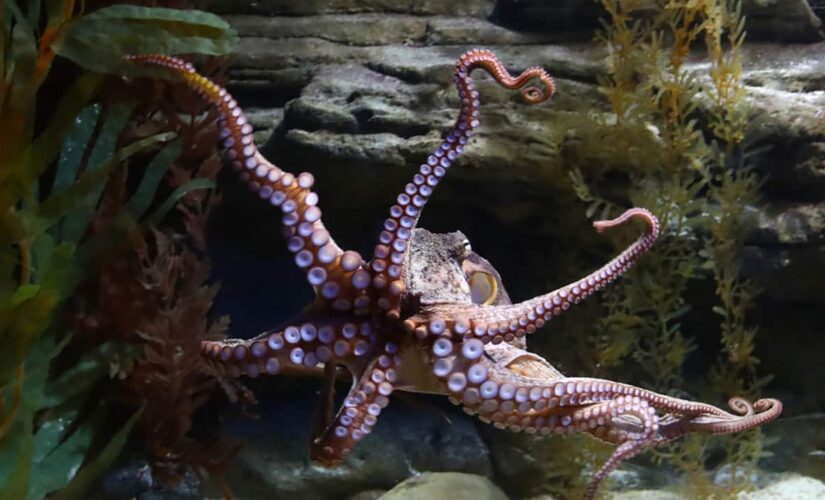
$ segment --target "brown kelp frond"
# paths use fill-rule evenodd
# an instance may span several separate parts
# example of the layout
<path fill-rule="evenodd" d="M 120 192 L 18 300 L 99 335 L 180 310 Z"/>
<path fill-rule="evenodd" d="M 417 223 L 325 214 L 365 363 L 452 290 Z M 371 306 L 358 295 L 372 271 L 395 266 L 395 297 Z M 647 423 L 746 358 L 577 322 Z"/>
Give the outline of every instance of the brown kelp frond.
<path fill-rule="evenodd" d="M 147 296 L 155 300 L 156 314 L 142 318 L 132 329 L 144 348 L 132 371 L 115 392 L 114 397 L 131 405 L 145 407 L 139 425 L 145 442 L 158 458 L 186 461 L 192 416 L 196 409 L 205 403 L 217 383 L 203 364 L 200 354 L 200 342 L 211 336 L 223 333 L 227 322 L 210 322 L 207 317 L 218 286 L 207 284 L 209 267 L 194 254 L 162 233 L 155 231 L 151 236 L 147 254 L 140 255 L 140 272 L 138 276 Z"/>

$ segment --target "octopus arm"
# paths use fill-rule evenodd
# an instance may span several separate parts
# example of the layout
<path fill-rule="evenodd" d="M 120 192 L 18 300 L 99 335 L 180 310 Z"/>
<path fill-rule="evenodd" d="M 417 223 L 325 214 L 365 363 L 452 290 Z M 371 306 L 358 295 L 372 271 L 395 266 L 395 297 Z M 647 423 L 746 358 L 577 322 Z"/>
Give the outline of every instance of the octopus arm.
<path fill-rule="evenodd" d="M 595 222 L 594 227 L 599 231 L 623 224 L 631 219 L 639 219 L 646 223 L 646 231 L 617 256 L 595 271 L 572 283 L 543 295 L 515 304 L 483 306 L 477 305 L 445 304 L 433 306 L 423 315 L 406 321 L 404 327 L 421 335 L 432 334 L 439 335 L 445 331 L 467 339 L 476 337 L 486 343 L 498 344 L 504 341 L 508 342 L 534 332 L 552 318 L 559 315 L 617 279 L 631 268 L 654 244 L 659 234 L 659 224 L 657 218 L 644 208 L 631 208 L 615 219 Z"/>
<path fill-rule="evenodd" d="M 366 292 L 354 285 L 364 282 L 365 262 L 357 252 L 342 250 L 333 239 L 323 223 L 317 195 L 312 189 L 315 180 L 311 173 L 305 172 L 296 176 L 281 169 L 263 157 L 255 145 L 251 126 L 235 99 L 222 87 L 196 72 L 192 65 L 178 58 L 162 55 L 129 55 L 124 58 L 135 63 L 167 68 L 217 110 L 220 138 L 226 162 L 238 172 L 241 180 L 258 196 L 281 209 L 283 230 L 288 248 L 293 254 L 296 265 L 305 270 L 309 282 L 320 296 L 331 302 L 336 309 L 347 310 Z"/>
<path fill-rule="evenodd" d="M 222 341 L 206 341 L 201 344 L 204 356 L 220 375 L 257 377 L 259 375 L 272 375 L 284 372 L 305 372 L 331 360 L 347 361 L 365 356 L 371 348 L 370 336 L 372 332 L 369 323 L 339 322 L 320 324 L 307 322 L 300 324 L 291 325 L 279 331 L 267 332 L 249 340 L 233 339 Z"/>
<path fill-rule="evenodd" d="M 373 275 L 373 285 L 379 289 L 378 306 L 389 312 L 397 314 L 401 296 L 405 288 L 403 279 L 405 262 L 413 230 L 416 226 L 422 210 L 437 186 L 455 160 L 463 153 L 468 141 L 479 124 L 479 96 L 470 74 L 475 69 L 482 69 L 491 75 L 497 83 L 509 89 L 518 89 L 527 103 L 536 104 L 549 99 L 555 91 L 554 81 L 543 69 L 536 67 L 529 68 L 515 78 L 508 72 L 492 52 L 485 50 L 470 50 L 462 55 L 456 64 L 454 80 L 457 88 L 461 104 L 458 118 L 441 143 L 426 159 L 390 209 L 389 217 L 385 221 L 370 264 Z M 536 79 L 541 85 L 532 84 Z"/>
<path fill-rule="evenodd" d="M 478 338 L 459 342 L 442 337 L 433 342 L 430 366 L 434 375 L 443 383 L 445 391 L 454 403 L 462 405 L 468 413 L 475 414 L 483 421 L 500 428 L 542 434 L 564 434 L 586 432 L 597 438 L 618 445 L 611 457 L 591 479 L 586 498 L 592 498 L 603 480 L 623 461 L 650 447 L 657 446 L 692 432 L 719 434 L 739 432 L 760 426 L 778 417 L 782 410 L 781 402 L 773 399 L 760 400 L 752 405 L 741 397 L 730 400 L 732 413 L 708 404 L 667 396 L 634 386 L 603 379 L 580 377 L 565 377 L 554 369 L 548 369 L 541 363 L 519 354 L 520 349 L 508 345 L 486 346 Z"/>
<path fill-rule="evenodd" d="M 310 455 L 313 460 L 325 466 L 333 466 L 339 464 L 351 451 L 353 447 L 370 433 L 377 422 L 379 415 L 389 402 L 389 397 L 395 388 L 397 380 L 397 369 L 400 364 L 397 345 L 391 343 L 385 343 L 366 364 L 364 368 L 356 372 L 353 385 L 333 421 L 319 436 L 314 436 L 310 448 Z"/>

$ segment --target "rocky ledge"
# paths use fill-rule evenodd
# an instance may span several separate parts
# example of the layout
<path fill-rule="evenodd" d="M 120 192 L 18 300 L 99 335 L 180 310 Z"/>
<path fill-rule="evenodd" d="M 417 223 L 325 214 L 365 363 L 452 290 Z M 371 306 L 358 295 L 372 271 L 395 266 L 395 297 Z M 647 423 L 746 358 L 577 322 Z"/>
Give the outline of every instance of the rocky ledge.
<path fill-rule="evenodd" d="M 581 206 L 572 198 L 558 153 L 575 116 L 606 111 L 596 81 L 605 74 L 604 53 L 591 39 L 599 12 L 591 2 L 538 0 L 477 0 L 393 2 L 386 0 L 264 1 L 241 3 L 219 0 L 212 6 L 239 30 L 241 38 L 231 62 L 229 86 L 247 110 L 268 157 L 294 171 L 307 170 L 315 174 L 326 220 L 341 242 L 365 251 L 394 195 L 454 120 L 459 105 L 451 82 L 454 60 L 470 47 L 492 48 L 513 72 L 538 64 L 548 69 L 557 80 L 558 92 L 551 102 L 538 106 L 524 106 L 516 93 L 500 89 L 479 75 L 482 102 L 481 129 L 428 207 L 422 223 L 436 231 L 463 229 L 481 252 L 497 265 L 517 298 L 548 287 L 547 274 L 558 284 L 573 272 L 564 245 L 586 248 L 602 242 L 591 235 Z M 812 366 L 821 366 L 814 353 L 825 352 L 825 337 L 819 309 L 825 305 L 825 283 L 814 270 L 825 269 L 825 67 L 821 3 L 801 0 L 744 1 L 751 40 L 744 49 L 744 77 L 750 114 L 748 136 L 752 162 L 763 177 L 763 198 L 751 208 L 742 271 L 765 290 L 754 316 L 762 331 L 758 345 L 763 370 L 791 383 L 789 393 L 805 390 L 816 377 L 802 376 L 781 345 L 804 345 Z M 825 395 L 807 406 L 809 410 L 823 407 Z M 565 28 L 540 22 L 564 18 Z M 506 238 L 490 236 L 499 227 Z M 696 71 L 705 69 L 701 61 L 695 62 Z M 808 42 L 788 45 L 787 39 Z M 513 260 L 514 247 L 522 256 Z"/>

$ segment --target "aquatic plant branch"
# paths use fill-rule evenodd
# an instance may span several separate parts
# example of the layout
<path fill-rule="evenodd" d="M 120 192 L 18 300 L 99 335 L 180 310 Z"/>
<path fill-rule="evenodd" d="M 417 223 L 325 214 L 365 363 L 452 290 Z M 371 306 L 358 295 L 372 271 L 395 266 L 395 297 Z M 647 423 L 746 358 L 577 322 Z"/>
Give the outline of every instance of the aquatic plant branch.
<path fill-rule="evenodd" d="M 602 0 L 610 16 L 600 37 L 608 46 L 610 76 L 600 81 L 613 111 L 622 114 L 616 121 L 623 127 L 654 125 L 659 144 L 651 143 L 650 156 L 661 158 L 660 168 L 636 169 L 634 163 L 614 165 L 632 178 L 629 196 L 634 203 L 650 207 L 660 218 L 665 234 L 638 274 L 630 276 L 606 304 L 609 315 L 599 323 L 610 332 L 597 338 L 595 359 L 604 359 L 618 369 L 622 356 L 629 356 L 627 331 L 638 336 L 634 358 L 654 388 L 662 390 L 683 385 L 682 365 L 696 343 L 682 332 L 678 319 L 689 307 L 681 296 L 689 280 L 700 275 L 698 269 L 708 263 L 714 274 L 721 306 L 713 309 L 720 313 L 720 334 L 724 355 L 708 376 L 714 398 L 725 394 L 758 395 L 745 387 L 753 381 L 764 384 L 765 378 L 757 379 L 752 368 L 739 363 L 752 363 L 754 329 L 747 326 L 745 311 L 755 292 L 748 283 L 739 281 L 737 249 L 741 247 L 741 235 L 736 229 L 743 208 L 752 200 L 751 172 L 730 160 L 742 157 L 739 145 L 744 132 L 740 50 L 744 37 L 740 1 L 716 0 L 683 4 L 661 0 L 648 21 L 635 19 L 632 10 L 637 4 Z M 709 142 L 695 119 L 700 89 L 697 76 L 687 70 L 685 60 L 693 47 L 704 42 L 711 65 L 708 71 L 712 84 L 705 89 L 712 103 L 708 127 L 720 143 Z M 665 453 L 676 465 L 690 473 L 711 448 L 684 441 Z M 722 443 L 725 460 L 740 462 L 745 450 L 758 451 L 759 432 L 738 435 Z M 693 487 L 708 493 L 717 488 L 694 473 Z M 590 205 L 601 203 L 599 193 L 589 189 Z M 610 152 L 612 144 L 584 144 Z M 609 130 L 619 126 L 601 121 L 600 126 Z M 694 250 L 697 243 L 705 248 L 701 256 Z M 695 217 L 703 211 L 712 213 L 710 218 Z M 616 50 L 617 40 L 622 40 L 622 51 Z M 587 192 L 574 184 L 577 193 Z M 727 444 L 741 442 L 740 448 Z"/>

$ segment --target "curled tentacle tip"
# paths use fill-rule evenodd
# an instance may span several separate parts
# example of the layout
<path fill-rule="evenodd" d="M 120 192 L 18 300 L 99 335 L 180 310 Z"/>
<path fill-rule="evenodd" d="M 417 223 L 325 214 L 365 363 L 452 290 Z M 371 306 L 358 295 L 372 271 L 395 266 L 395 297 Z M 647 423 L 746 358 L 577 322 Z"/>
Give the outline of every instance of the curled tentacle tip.
<path fill-rule="evenodd" d="M 632 218 L 638 218 L 643 220 L 647 226 L 648 233 L 658 238 L 659 226 L 659 222 L 657 217 L 648 210 L 644 208 L 635 207 L 629 209 L 614 219 L 594 221 L 593 226 L 597 232 L 601 233 L 605 230 L 622 224 Z"/>
<path fill-rule="evenodd" d="M 782 412 L 783 406 L 781 401 L 777 399 L 769 398 L 757 400 L 753 405 L 753 407 L 757 413 L 763 413 L 769 411 L 773 411 L 777 416 Z"/>
<path fill-rule="evenodd" d="M 522 94 L 524 101 L 530 104 L 536 104 L 542 102 L 550 97 L 549 93 L 545 93 L 543 90 L 538 87 L 530 85 L 532 86 L 525 87 L 522 91 Z"/>
<path fill-rule="evenodd" d="M 747 400 L 741 397 L 733 397 L 728 402 L 729 407 L 735 412 L 741 416 L 749 416 L 755 414 L 754 405 Z"/>
<path fill-rule="evenodd" d="M 553 78 L 543 69 L 537 67 L 526 70 L 525 74 L 536 73 L 536 77 L 541 85 L 530 84 L 521 89 L 521 94 L 524 101 L 529 104 L 536 104 L 541 103 L 551 98 L 555 93 L 555 83 Z"/>

